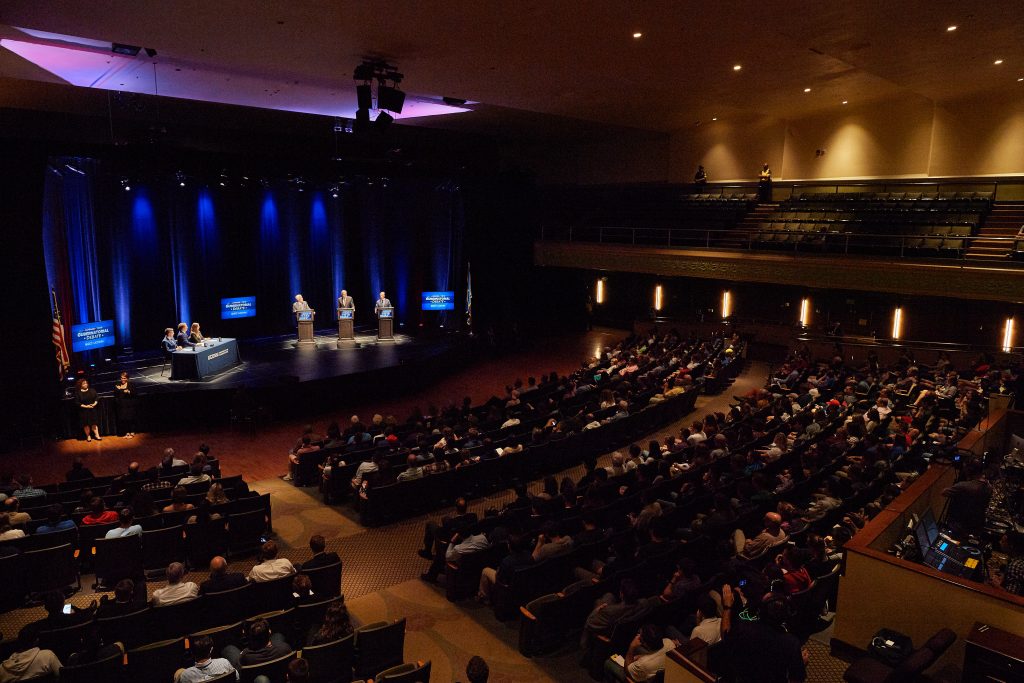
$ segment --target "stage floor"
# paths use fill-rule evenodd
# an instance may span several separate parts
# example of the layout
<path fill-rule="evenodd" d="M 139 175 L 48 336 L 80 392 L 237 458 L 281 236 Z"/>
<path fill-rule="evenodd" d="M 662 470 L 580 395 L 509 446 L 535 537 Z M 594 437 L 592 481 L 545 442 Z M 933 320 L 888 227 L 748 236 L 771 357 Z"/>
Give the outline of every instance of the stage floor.
<path fill-rule="evenodd" d="M 299 347 L 294 335 L 257 339 L 239 339 L 241 363 L 215 375 L 199 380 L 170 380 L 170 364 L 164 364 L 161 357 L 150 354 L 122 357 L 108 368 L 92 373 L 93 383 L 101 394 L 111 392 L 120 370 L 129 370 L 139 396 L 187 391 L 222 390 L 243 387 L 250 389 L 278 386 L 284 383 L 306 382 L 374 371 L 386 368 L 425 361 L 442 354 L 457 344 L 462 337 L 456 334 L 426 339 L 396 334 L 393 342 L 378 342 L 375 334 L 356 332 L 355 337 L 357 348 L 337 348 L 337 335 L 321 329 L 314 337 L 315 347 Z"/>

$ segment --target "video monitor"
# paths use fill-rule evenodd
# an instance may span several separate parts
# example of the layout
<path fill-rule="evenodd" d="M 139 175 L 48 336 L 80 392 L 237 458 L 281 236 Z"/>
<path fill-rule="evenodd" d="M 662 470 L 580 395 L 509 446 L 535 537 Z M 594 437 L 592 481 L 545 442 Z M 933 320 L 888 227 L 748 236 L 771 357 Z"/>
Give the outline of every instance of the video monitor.
<path fill-rule="evenodd" d="M 354 313 L 353 309 L 340 309 L 339 314 L 339 319 L 349 319 L 349 320 L 354 318 Z"/>
<path fill-rule="evenodd" d="M 382 310 L 381 308 L 379 316 L 382 318 L 393 318 L 393 312 L 394 312 L 392 308 L 387 308 Z"/>
<path fill-rule="evenodd" d="M 434 310 L 454 310 L 455 306 L 455 302 L 454 291 L 426 291 L 422 293 L 421 310 L 427 311 Z"/>
<path fill-rule="evenodd" d="M 221 298 L 221 319 L 247 318 L 256 316 L 256 296 L 246 296 L 242 297 Z"/>
<path fill-rule="evenodd" d="M 71 329 L 72 347 L 72 352 L 81 352 L 115 345 L 115 338 L 112 319 L 107 321 L 92 322 L 73 325 Z"/>
<path fill-rule="evenodd" d="M 313 311 L 311 310 L 298 311 L 298 321 L 313 321 Z"/>

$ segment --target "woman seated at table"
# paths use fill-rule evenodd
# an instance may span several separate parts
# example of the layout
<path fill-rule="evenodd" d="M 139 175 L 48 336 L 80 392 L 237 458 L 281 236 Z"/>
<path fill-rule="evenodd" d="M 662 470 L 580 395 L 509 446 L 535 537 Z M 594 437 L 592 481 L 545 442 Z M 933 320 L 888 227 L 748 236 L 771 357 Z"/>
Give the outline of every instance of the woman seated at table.
<path fill-rule="evenodd" d="M 200 325 L 196 322 L 192 322 L 190 330 L 189 341 L 193 344 L 198 344 L 202 343 L 205 339 L 200 330 Z"/>

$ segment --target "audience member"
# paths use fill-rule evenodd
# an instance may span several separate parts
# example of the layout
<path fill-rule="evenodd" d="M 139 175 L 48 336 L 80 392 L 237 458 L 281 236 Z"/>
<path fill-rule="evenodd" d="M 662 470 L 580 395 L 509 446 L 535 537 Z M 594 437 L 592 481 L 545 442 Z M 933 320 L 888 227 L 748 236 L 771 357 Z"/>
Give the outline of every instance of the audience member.
<path fill-rule="evenodd" d="M 468 683 L 487 683 L 489 676 L 489 667 L 483 658 L 477 655 L 475 655 L 470 658 L 466 668 L 466 675 Z"/>
<path fill-rule="evenodd" d="M 185 566 L 179 562 L 172 562 L 167 568 L 167 586 L 153 591 L 152 604 L 155 608 L 179 603 L 194 599 L 199 596 L 199 587 L 192 581 L 183 581 L 185 573 Z"/>
<path fill-rule="evenodd" d="M 309 546 L 313 556 L 306 562 L 301 564 L 298 568 L 304 571 L 316 569 L 341 562 L 339 555 L 334 552 L 326 552 L 326 542 L 323 536 L 319 534 L 315 534 L 310 537 Z"/>
<path fill-rule="evenodd" d="M 343 599 L 338 599 L 331 603 L 326 612 L 323 622 L 310 638 L 310 645 L 318 645 L 336 641 L 353 633 L 354 629 L 351 618 Z"/>
<path fill-rule="evenodd" d="M 117 527 L 106 532 L 104 538 L 109 539 L 131 536 L 137 536 L 142 534 L 142 529 L 141 525 L 135 523 L 132 509 L 128 506 L 120 510 L 119 517 L 120 525 Z"/>
<path fill-rule="evenodd" d="M 72 519 L 64 518 L 63 511 L 63 507 L 59 504 L 54 504 L 49 507 L 46 523 L 36 528 L 35 535 L 58 532 L 76 528 Z"/>
<path fill-rule="evenodd" d="M 21 501 L 16 497 L 9 497 L 4 502 L 3 510 L 8 515 L 9 523 L 13 526 L 18 526 L 27 524 L 32 518 L 30 514 L 25 512 L 20 511 L 20 505 Z"/>
<path fill-rule="evenodd" d="M 107 510 L 104 500 L 99 497 L 93 497 L 89 504 L 91 513 L 82 518 L 82 524 L 87 526 L 94 525 L 100 525 L 111 524 L 120 520 L 117 512 L 112 510 Z"/>
<path fill-rule="evenodd" d="M 48 678 L 54 681 L 58 678 L 62 664 L 53 651 L 38 648 L 38 633 L 33 633 L 30 639 L 23 639 L 19 637 L 14 653 L 0 664 L 0 683 L 11 683 Z"/>
<path fill-rule="evenodd" d="M 209 578 L 200 584 L 200 593 L 204 594 L 220 592 L 240 587 L 246 584 L 246 578 L 241 572 L 227 572 L 228 563 L 223 556 L 214 556 L 209 563 Z"/>
<path fill-rule="evenodd" d="M 605 672 L 612 680 L 621 682 L 632 681 L 639 682 L 652 680 L 660 672 L 664 670 L 666 656 L 669 651 L 674 649 L 677 645 L 672 639 L 663 636 L 661 629 L 654 624 L 648 623 L 643 625 L 628 647 L 624 658 L 625 668 L 610 659 L 606 661 Z"/>
<path fill-rule="evenodd" d="M 197 683 L 228 674 L 233 673 L 237 674 L 235 669 L 226 658 L 213 658 L 213 640 L 208 636 L 199 636 L 191 640 L 191 654 L 195 664 L 180 671 L 177 676 L 177 683 Z"/>
<path fill-rule="evenodd" d="M 269 624 L 265 619 L 258 618 L 249 623 L 245 638 L 247 645 L 245 649 L 240 651 L 235 645 L 229 645 L 224 648 L 222 655 L 236 669 L 245 666 L 261 664 L 287 655 L 293 651 L 281 634 L 272 633 Z"/>
<path fill-rule="evenodd" d="M 94 476 L 90 469 L 86 468 L 82 456 L 77 456 L 72 464 L 71 470 L 68 471 L 66 475 L 66 481 L 73 482 L 94 479 Z"/>
<path fill-rule="evenodd" d="M 265 582 L 293 574 L 297 571 L 287 558 L 277 558 L 278 548 L 274 541 L 267 541 L 261 547 L 260 553 L 261 561 L 250 570 L 247 579 L 252 582 Z"/>

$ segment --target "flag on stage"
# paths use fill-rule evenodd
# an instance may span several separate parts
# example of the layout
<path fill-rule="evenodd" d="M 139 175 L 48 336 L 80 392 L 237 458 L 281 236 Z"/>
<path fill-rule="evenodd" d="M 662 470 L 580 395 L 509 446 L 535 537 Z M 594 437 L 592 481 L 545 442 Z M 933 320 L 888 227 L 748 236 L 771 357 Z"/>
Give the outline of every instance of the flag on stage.
<path fill-rule="evenodd" d="M 466 319 L 468 328 L 472 333 L 472 293 L 471 270 L 471 263 L 467 263 L 467 279 L 466 302 Z"/>
<path fill-rule="evenodd" d="M 52 305 L 52 340 L 55 347 L 55 355 L 58 365 L 58 376 L 61 378 L 70 366 L 70 362 L 65 339 L 65 332 L 56 298 L 55 290 L 51 289 Z"/>

